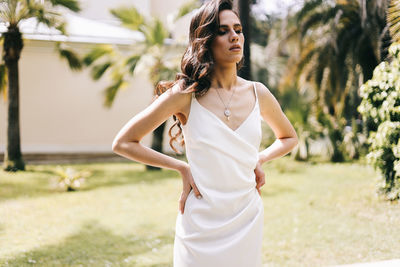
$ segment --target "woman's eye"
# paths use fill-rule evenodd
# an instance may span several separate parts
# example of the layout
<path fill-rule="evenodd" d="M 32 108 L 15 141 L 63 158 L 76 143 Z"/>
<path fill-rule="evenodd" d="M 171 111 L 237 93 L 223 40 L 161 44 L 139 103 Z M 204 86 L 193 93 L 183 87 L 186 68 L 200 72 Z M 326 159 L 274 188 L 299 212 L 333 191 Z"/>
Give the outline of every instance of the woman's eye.
<path fill-rule="evenodd" d="M 229 31 L 218 31 L 218 35 L 223 35 L 227 33 Z M 236 30 L 234 31 L 238 34 L 242 33 L 242 29 L 238 30 Z"/>

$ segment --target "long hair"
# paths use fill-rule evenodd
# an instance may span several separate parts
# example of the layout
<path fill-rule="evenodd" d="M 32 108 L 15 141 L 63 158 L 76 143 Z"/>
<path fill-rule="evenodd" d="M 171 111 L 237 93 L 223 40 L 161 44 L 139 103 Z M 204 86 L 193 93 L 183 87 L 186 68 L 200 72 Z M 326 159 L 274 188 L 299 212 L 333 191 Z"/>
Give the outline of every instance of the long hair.
<path fill-rule="evenodd" d="M 201 6 L 199 10 L 194 15 L 190 24 L 189 43 L 183 55 L 181 62 L 181 73 L 176 74 L 175 81 L 162 81 L 158 83 L 154 92 L 158 96 L 165 92 L 176 84 L 179 84 L 180 89 L 187 93 L 195 92 L 195 96 L 202 96 L 208 91 L 211 85 L 211 77 L 214 66 L 214 61 L 211 49 L 211 45 L 217 34 L 219 27 L 219 13 L 224 10 L 231 10 L 239 17 L 238 13 L 234 10 L 232 0 L 210 0 Z M 182 136 L 182 130 L 180 121 L 173 114 L 174 123 L 170 128 L 168 132 L 170 137 L 170 146 L 175 152 L 180 153 L 172 144 L 177 141 L 182 147 L 184 144 L 184 140 Z M 244 56 L 237 64 L 237 70 L 243 65 Z M 172 136 L 172 130 L 175 126 L 178 127 L 177 133 Z"/>

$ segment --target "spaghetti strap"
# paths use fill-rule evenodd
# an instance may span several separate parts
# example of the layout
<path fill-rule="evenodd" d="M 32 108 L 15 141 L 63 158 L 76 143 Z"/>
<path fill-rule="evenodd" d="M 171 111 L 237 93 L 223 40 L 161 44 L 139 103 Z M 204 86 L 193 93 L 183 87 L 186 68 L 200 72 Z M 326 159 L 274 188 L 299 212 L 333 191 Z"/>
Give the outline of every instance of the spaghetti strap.
<path fill-rule="evenodd" d="M 256 88 L 255 82 L 253 82 L 253 87 L 256 98 L 256 102 L 258 98 Z"/>

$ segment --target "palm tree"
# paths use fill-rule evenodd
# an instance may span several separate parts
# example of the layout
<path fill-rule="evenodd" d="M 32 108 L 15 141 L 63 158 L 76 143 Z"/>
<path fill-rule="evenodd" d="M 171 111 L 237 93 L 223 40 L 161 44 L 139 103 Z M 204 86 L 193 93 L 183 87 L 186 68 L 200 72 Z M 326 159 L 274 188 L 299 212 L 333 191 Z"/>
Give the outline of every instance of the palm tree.
<path fill-rule="evenodd" d="M 391 0 L 389 8 L 388 7 L 387 23 L 389 26 L 390 33 L 392 38 L 394 42 L 400 42 L 400 1 L 398 0 Z"/>
<path fill-rule="evenodd" d="M 173 80 L 179 69 L 178 68 L 184 47 L 177 45 L 168 45 L 167 42 L 170 35 L 169 31 L 164 27 L 162 22 L 157 18 L 147 19 L 139 13 L 135 7 L 122 7 L 111 10 L 112 15 L 120 21 L 121 25 L 129 29 L 141 32 L 144 37 L 144 42 L 135 45 L 132 51 L 136 51 L 133 54 L 126 56 L 114 46 L 110 45 L 103 45 L 94 47 L 83 59 L 84 64 L 91 67 L 91 75 L 94 80 L 98 80 L 106 73 L 110 74 L 111 81 L 111 85 L 104 90 L 104 106 L 111 107 L 116 96 L 120 89 L 127 85 L 127 78 L 131 76 L 135 75 L 135 70 L 138 64 L 147 64 L 145 68 L 149 69 L 148 75 L 155 89 L 158 82 L 162 80 Z M 153 139 L 151 147 L 155 150 L 161 152 L 165 122 L 153 131 Z M 177 16 L 183 16 L 192 10 L 196 5 L 191 4 L 183 6 Z M 147 169 L 160 169 L 152 166 L 147 166 Z"/>
<path fill-rule="evenodd" d="M 293 26 L 288 35 L 288 39 L 299 39 L 299 55 L 295 54 L 290 58 L 284 84 L 288 85 L 295 81 L 302 87 L 310 85 L 315 89 L 315 111 L 320 122 L 327 127 L 329 137 L 333 146 L 332 161 L 343 161 L 343 155 L 340 148 L 343 139 L 343 128 L 355 117 L 359 116 L 356 109 L 360 102 L 357 90 L 361 82 L 371 79 L 374 67 L 387 56 L 387 49 L 390 44 L 390 38 L 386 20 L 386 14 L 387 4 L 386 0 L 329 0 L 310 0 L 305 3 L 302 9 L 295 14 Z"/>
<path fill-rule="evenodd" d="M 250 52 L 251 34 L 250 20 L 251 20 L 250 12 L 250 8 L 251 2 L 255 2 L 251 0 L 236 0 L 238 1 L 238 5 L 242 28 L 245 39 L 244 48 L 243 53 L 244 51 L 244 64 L 242 68 L 241 68 L 239 72 L 240 76 L 241 76 L 246 79 L 251 79 L 251 59 L 250 61 L 251 56 Z"/>
<path fill-rule="evenodd" d="M 1 41 L 3 45 L 3 53 L 2 58 L 4 63 L 0 64 L 0 92 L 6 93 L 8 98 L 7 143 L 4 158 L 3 170 L 10 171 L 25 170 L 25 164 L 22 157 L 20 145 L 19 100 L 19 75 L 18 64 L 23 46 L 23 39 L 19 27 L 20 22 L 30 18 L 36 18 L 37 22 L 55 28 L 65 35 L 65 28 L 66 24 L 57 8 L 62 7 L 75 12 L 81 11 L 77 0 L 43 0 L 39 1 L 25 0 L 0 0 L 0 18 L 7 27 L 7 31 L 1 34 Z M 73 54 L 59 45 L 59 50 L 62 56 L 68 59 L 71 68 L 79 68 L 79 62 Z"/>

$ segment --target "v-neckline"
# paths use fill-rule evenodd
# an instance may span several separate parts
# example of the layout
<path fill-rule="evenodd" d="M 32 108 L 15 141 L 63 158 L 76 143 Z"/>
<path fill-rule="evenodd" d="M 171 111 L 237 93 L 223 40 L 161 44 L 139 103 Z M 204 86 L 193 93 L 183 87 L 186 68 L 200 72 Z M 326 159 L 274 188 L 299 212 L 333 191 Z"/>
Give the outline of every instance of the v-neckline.
<path fill-rule="evenodd" d="M 197 97 L 193 97 L 193 98 L 197 103 L 199 106 L 216 119 L 219 123 L 223 124 L 226 128 L 235 133 L 242 127 L 251 116 L 256 108 L 258 104 L 258 99 L 256 95 L 256 98 L 255 103 L 251 112 L 250 113 L 236 129 L 233 129 L 231 128 L 225 123 L 215 114 L 209 110 L 205 107 L 200 104 L 196 98 Z"/>

